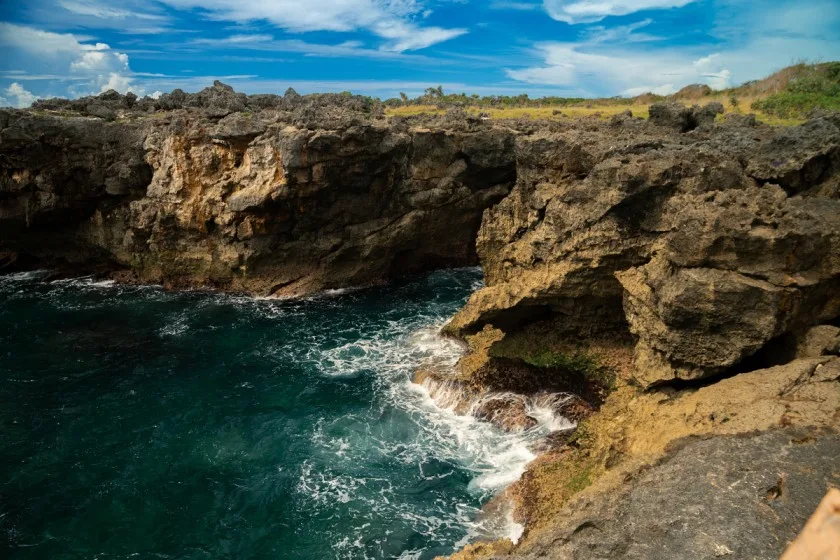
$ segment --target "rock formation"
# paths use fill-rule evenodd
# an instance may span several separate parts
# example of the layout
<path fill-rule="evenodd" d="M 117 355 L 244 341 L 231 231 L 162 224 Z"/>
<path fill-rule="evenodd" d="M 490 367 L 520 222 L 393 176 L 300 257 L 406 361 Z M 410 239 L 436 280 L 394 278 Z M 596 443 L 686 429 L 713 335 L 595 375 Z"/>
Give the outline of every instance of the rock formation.
<path fill-rule="evenodd" d="M 457 557 L 646 558 L 740 556 L 776 558 L 819 500 L 821 488 L 838 483 L 834 470 L 840 407 L 840 116 L 820 114 L 801 126 L 775 129 L 738 114 L 719 119 L 720 103 L 697 108 L 668 103 L 651 106 L 649 121 L 622 114 L 611 119 L 490 121 L 455 110 L 442 117 L 384 118 L 379 103 L 351 95 L 244 95 L 220 83 L 193 95 L 178 90 L 154 100 L 109 92 L 89 99 L 38 101 L 32 110 L 0 111 L 0 268 L 66 265 L 131 281 L 210 287 L 268 295 L 298 295 L 322 289 L 375 284 L 398 275 L 435 267 L 481 263 L 486 282 L 444 329 L 470 347 L 455 369 L 423 368 L 415 379 L 451 407 L 515 432 L 532 428 L 538 410 L 552 410 L 570 420 L 508 494 L 527 529 L 522 543 L 474 544 Z"/>
<path fill-rule="evenodd" d="M 63 260 L 85 266 L 94 263 L 127 270 L 121 278 L 179 286 L 204 286 L 269 295 L 296 295 L 326 288 L 369 285 L 410 271 L 475 263 L 474 238 L 484 209 L 506 196 L 515 178 L 512 131 L 486 124 L 456 121 L 429 128 L 375 119 L 367 99 L 348 96 L 245 96 L 220 83 L 192 96 L 176 90 L 153 103 L 159 111 L 150 113 L 150 100 L 135 101 L 109 93 L 90 100 L 38 102 L 34 111 L 0 112 L 0 227 L 4 249 L 49 265 Z M 100 105 L 120 116 L 120 123 L 66 112 L 69 107 L 89 116 Z"/>
<path fill-rule="evenodd" d="M 725 373 L 782 336 L 835 320 L 840 314 L 840 197 L 836 191 L 840 173 L 840 131 L 835 120 L 823 118 L 794 129 L 751 128 L 735 123 L 703 127 L 686 134 L 669 134 L 649 124 L 630 121 L 608 134 L 602 129 L 522 136 L 517 139 L 517 185 L 509 196 L 485 213 L 477 244 L 487 283 L 446 328 L 457 336 L 471 335 L 488 325 L 513 333 L 532 322 L 550 321 L 554 329 L 569 336 L 631 332 L 637 340 L 635 377 L 644 387 L 673 380 L 691 380 Z"/>

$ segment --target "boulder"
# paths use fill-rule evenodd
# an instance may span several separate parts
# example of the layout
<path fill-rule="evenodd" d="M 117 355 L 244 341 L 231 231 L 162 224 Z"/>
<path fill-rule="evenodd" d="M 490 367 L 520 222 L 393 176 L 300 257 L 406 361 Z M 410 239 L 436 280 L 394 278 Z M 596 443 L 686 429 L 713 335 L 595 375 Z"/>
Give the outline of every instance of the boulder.
<path fill-rule="evenodd" d="M 797 341 L 794 357 L 798 359 L 803 358 L 813 358 L 828 355 L 836 355 L 840 354 L 840 328 L 830 325 L 818 325 L 807 330 Z"/>
<path fill-rule="evenodd" d="M 649 118 L 654 124 L 682 132 L 688 132 L 701 126 L 708 125 L 714 122 L 717 115 L 725 112 L 722 104 L 718 102 L 712 102 L 702 107 L 698 106 L 688 107 L 676 102 L 660 102 L 649 106 Z"/>

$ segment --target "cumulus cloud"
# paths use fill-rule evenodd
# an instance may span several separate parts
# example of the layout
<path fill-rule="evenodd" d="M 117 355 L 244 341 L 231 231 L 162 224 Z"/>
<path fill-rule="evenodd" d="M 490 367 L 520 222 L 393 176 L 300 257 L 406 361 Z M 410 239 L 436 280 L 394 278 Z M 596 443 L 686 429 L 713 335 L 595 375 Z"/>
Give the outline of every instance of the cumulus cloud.
<path fill-rule="evenodd" d="M 243 23 L 265 20 L 289 32 L 331 31 L 346 32 L 365 29 L 388 41 L 382 48 L 398 52 L 421 49 L 467 33 L 463 28 L 446 29 L 438 27 L 425 27 L 413 22 L 415 18 L 422 18 L 427 11 L 422 0 L 310 0 L 304 2 L 290 0 L 161 0 L 166 4 L 181 10 L 201 9 L 212 18 Z"/>
<path fill-rule="evenodd" d="M 599 21 L 609 16 L 625 15 L 644 10 L 663 9 L 682 7 L 697 0 L 544 0 L 544 7 L 549 16 L 556 20 L 571 24 L 590 23 Z"/>
<path fill-rule="evenodd" d="M 20 108 L 30 107 L 32 103 L 39 98 L 27 90 L 17 82 L 13 82 L 9 87 L 4 90 L 4 95 L 14 101 L 12 102 L 8 101 L 6 97 L 0 97 L 0 105 L 5 106 L 14 106 Z"/>
<path fill-rule="evenodd" d="M 121 92 L 132 91 L 142 93 L 141 89 L 134 86 L 128 55 L 114 50 L 107 44 L 87 42 L 84 37 L 63 33 L 55 33 L 29 27 L 0 22 L 0 46 L 11 54 L 10 60 L 19 60 L 29 71 L 16 74 L 20 80 L 44 76 L 75 81 L 72 92 L 78 94 L 96 93 L 113 88 Z"/>

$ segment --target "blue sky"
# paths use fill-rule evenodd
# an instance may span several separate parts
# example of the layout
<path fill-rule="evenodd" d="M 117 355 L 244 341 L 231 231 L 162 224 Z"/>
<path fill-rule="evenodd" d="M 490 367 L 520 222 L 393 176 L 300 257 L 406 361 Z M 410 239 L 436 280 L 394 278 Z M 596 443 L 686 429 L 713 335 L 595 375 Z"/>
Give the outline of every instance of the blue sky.
<path fill-rule="evenodd" d="M 38 97 L 75 97 L 112 89 L 151 95 L 177 88 L 195 92 L 218 78 L 242 91 L 282 93 L 289 85 L 302 93 L 345 90 L 387 98 L 403 91 L 414 97 L 429 86 L 441 84 L 447 92 L 583 96 L 633 95 L 647 91 L 668 94 L 692 82 L 724 87 L 760 77 L 798 60 L 840 60 L 840 0 L 831 0 L 371 0 L 0 0 L 0 105 L 26 106 Z"/>

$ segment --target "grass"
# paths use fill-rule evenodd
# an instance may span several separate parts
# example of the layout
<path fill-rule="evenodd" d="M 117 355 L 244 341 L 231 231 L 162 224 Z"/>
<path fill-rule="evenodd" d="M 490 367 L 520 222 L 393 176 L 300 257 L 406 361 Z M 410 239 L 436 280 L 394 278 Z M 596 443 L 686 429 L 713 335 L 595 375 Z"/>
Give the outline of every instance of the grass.
<path fill-rule="evenodd" d="M 772 95 L 764 99 L 755 101 L 751 106 L 756 110 L 760 110 L 768 114 L 774 115 L 781 119 L 801 119 L 807 116 L 809 112 L 816 108 L 840 111 L 840 92 L 836 95 L 819 92 L 801 92 L 789 91 Z"/>
<path fill-rule="evenodd" d="M 561 107 L 525 107 L 491 108 L 468 107 L 464 110 L 475 116 L 485 113 L 492 119 L 511 119 L 528 118 L 540 120 L 559 120 L 565 118 L 577 119 L 587 117 L 593 117 L 606 120 L 629 109 L 635 117 L 648 118 L 649 105 L 641 105 L 628 99 L 626 104 L 617 104 L 613 102 L 604 105 L 594 101 L 585 105 L 577 105 Z M 803 116 L 785 116 L 755 108 L 754 103 L 764 98 L 750 97 L 739 98 L 737 107 L 731 106 L 728 96 L 718 94 L 699 99 L 695 103 L 702 105 L 714 101 L 723 102 L 727 113 L 755 113 L 757 121 L 774 126 L 795 126 L 801 124 L 807 119 Z M 443 115 L 447 111 L 434 105 L 407 105 L 386 108 L 386 116 L 392 117 L 399 116 L 404 117 L 422 115 Z"/>
<path fill-rule="evenodd" d="M 615 115 L 630 109 L 634 116 L 648 118 L 648 105 L 631 104 L 625 105 L 600 105 L 590 104 L 577 106 L 551 107 L 512 107 L 496 108 L 470 107 L 464 108 L 468 113 L 475 116 L 485 113 L 492 119 L 514 119 L 525 118 L 558 120 L 564 117 L 579 118 L 592 116 L 606 120 Z M 444 115 L 447 111 L 434 105 L 407 105 L 403 106 L 386 108 L 386 116 Z M 558 111 L 563 114 L 556 114 Z"/>
<path fill-rule="evenodd" d="M 616 380 L 616 370 L 605 363 L 597 352 L 565 344 L 562 340 L 553 340 L 552 329 L 544 329 L 537 326 L 533 331 L 527 330 L 508 334 L 501 340 L 490 346 L 488 353 L 489 357 L 517 360 L 536 368 L 555 369 L 581 376 L 587 385 L 595 386 L 600 392 L 607 394 L 615 388 Z"/>
<path fill-rule="evenodd" d="M 648 106 L 653 102 L 671 99 L 687 104 L 703 105 L 715 101 L 722 103 L 727 112 L 739 114 L 754 113 L 757 121 L 774 126 L 793 126 L 803 123 L 811 110 L 818 107 L 840 111 L 840 62 L 832 62 L 811 64 L 802 62 L 782 69 L 763 79 L 745 83 L 740 86 L 717 91 L 700 89 L 701 97 L 694 97 L 699 88 L 694 88 L 694 92 L 665 97 L 649 93 L 632 98 L 613 98 L 591 99 L 551 97 L 531 100 L 527 95 L 483 97 L 460 94 L 444 94 L 442 88 L 429 88 L 426 94 L 413 100 L 392 99 L 385 101 L 387 116 L 441 115 L 445 113 L 447 107 L 463 106 L 472 115 L 486 114 L 492 119 L 513 119 L 526 118 L 556 120 L 567 118 L 595 117 L 605 120 L 628 109 L 637 117 L 648 118 Z"/>

